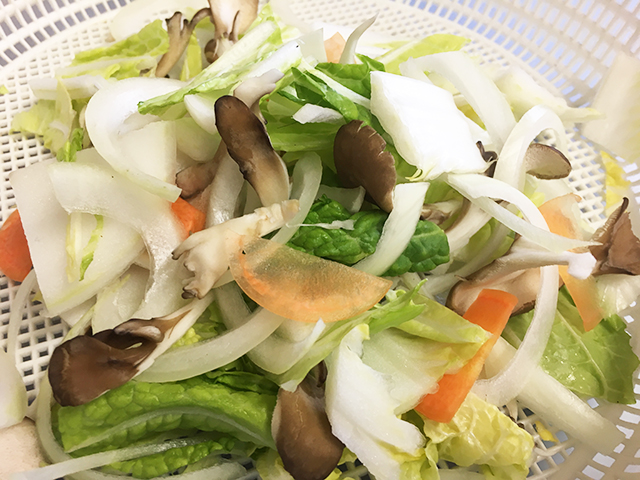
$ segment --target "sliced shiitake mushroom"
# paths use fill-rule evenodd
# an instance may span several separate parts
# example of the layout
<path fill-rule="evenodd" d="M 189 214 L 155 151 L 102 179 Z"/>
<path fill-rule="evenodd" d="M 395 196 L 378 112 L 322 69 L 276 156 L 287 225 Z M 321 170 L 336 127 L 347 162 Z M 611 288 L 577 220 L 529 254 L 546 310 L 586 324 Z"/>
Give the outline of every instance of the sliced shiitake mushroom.
<path fill-rule="evenodd" d="M 215 104 L 216 125 L 229 154 L 237 163 L 246 180 L 252 185 L 264 206 L 268 206 L 289 199 L 289 178 L 285 164 L 273 148 L 264 125 L 243 101 L 233 96 L 223 96 L 218 99 Z"/>
<path fill-rule="evenodd" d="M 325 411 L 323 379 L 309 375 L 292 393 L 280 388 L 272 422 L 272 434 L 286 470 L 292 475 L 295 480 L 323 480 L 336 468 L 344 450 L 342 442 L 333 435 L 329 421 Z"/>
<path fill-rule="evenodd" d="M 81 335 L 68 340 L 57 347 L 51 356 L 48 371 L 48 376 L 55 400 L 62 406 L 75 406 L 82 405 L 98 397 L 109 390 L 121 386 L 133 378 L 138 372 L 138 367 L 156 348 L 164 338 L 166 332 L 175 326 L 182 316 L 172 319 L 130 320 L 111 330 L 102 331 L 93 335 Z"/>
<path fill-rule="evenodd" d="M 362 186 L 366 190 L 368 198 L 379 206 L 384 211 L 389 212 L 393 209 L 392 192 L 396 184 L 396 177 L 395 160 L 391 153 L 386 150 L 386 142 L 372 127 L 364 125 L 362 121 L 354 120 L 339 129 L 334 142 L 334 160 L 337 174 L 343 186 L 349 188 Z"/>

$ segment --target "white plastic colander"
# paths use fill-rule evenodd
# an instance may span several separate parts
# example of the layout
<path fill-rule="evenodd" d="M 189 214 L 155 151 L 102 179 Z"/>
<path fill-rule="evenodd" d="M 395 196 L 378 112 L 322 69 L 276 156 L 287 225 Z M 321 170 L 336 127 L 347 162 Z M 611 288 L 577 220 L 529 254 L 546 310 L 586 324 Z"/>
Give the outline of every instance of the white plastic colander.
<path fill-rule="evenodd" d="M 572 106 L 588 105 L 616 54 L 622 52 L 640 57 L 640 0 L 349 0 L 290 0 L 293 9 L 304 21 L 319 20 L 342 25 L 353 26 L 378 13 L 375 29 L 392 35 L 415 37 L 444 32 L 462 35 L 472 39 L 467 51 L 487 62 L 519 65 L 550 90 L 563 95 Z M 108 19 L 132 0 L 0 0 L 0 83 L 10 92 L 0 96 L 0 224 L 16 206 L 8 178 L 9 172 L 51 157 L 38 140 L 10 134 L 12 116 L 33 104 L 34 100 L 27 83 L 31 78 L 52 76 L 56 69 L 70 63 L 76 52 L 102 45 L 109 40 Z M 537 458 L 530 471 L 530 479 L 640 479 L 640 383 L 637 371 L 634 377 L 636 404 L 627 406 L 591 403 L 602 414 L 617 424 L 628 438 L 611 455 L 602 455 L 575 441 L 551 425 L 547 426 L 559 441 L 543 441 L 534 425 L 540 420 L 529 411 L 519 411 L 523 426 L 535 437 Z M 35 397 L 40 379 L 45 373 L 49 356 L 67 330 L 60 319 L 47 317 L 41 305 L 36 302 L 27 306 L 18 337 L 17 361 L 32 401 Z M 574 169 L 570 179 L 574 187 L 583 198 L 583 212 L 586 219 L 596 224 L 602 223 L 604 173 L 597 153 L 577 132 L 570 132 L 570 156 Z M 18 289 L 16 284 L 0 275 L 0 346 L 6 348 L 10 306 Z M 632 185 L 633 196 L 640 192 L 640 171 L 635 163 L 622 163 Z M 630 314 L 624 317 L 633 336 L 636 323 Z M 636 353 L 640 353 L 640 331 L 634 337 Z"/>

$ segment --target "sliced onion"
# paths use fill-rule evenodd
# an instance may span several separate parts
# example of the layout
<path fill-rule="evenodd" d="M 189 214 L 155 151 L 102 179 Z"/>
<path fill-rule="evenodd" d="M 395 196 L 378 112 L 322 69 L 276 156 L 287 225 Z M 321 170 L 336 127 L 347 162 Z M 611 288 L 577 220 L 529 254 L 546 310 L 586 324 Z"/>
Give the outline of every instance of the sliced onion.
<path fill-rule="evenodd" d="M 137 159 L 127 155 L 121 144 L 119 137 L 122 133 L 127 119 L 137 114 L 139 102 L 164 94 L 172 92 L 180 88 L 184 83 L 174 80 L 159 78 L 136 77 L 119 81 L 100 90 L 89 101 L 85 114 L 87 132 L 94 146 L 100 155 L 118 172 L 130 180 L 152 193 L 170 201 L 175 201 L 181 192 L 177 186 L 158 179 L 142 171 L 137 165 Z"/>
<path fill-rule="evenodd" d="M 129 227 L 111 219 L 105 219 L 102 236 L 94 253 L 93 261 L 86 270 L 84 280 L 70 283 L 66 273 L 67 257 L 66 250 L 68 215 L 58 202 L 48 172 L 49 162 L 42 162 L 13 172 L 10 178 L 23 224 L 40 289 L 49 314 L 54 316 L 79 305 L 91 298 L 99 291 L 120 275 L 135 259 L 145 246 L 137 232 Z M 87 149 L 83 155 L 78 154 L 78 163 L 81 163 L 81 157 L 91 156 L 92 149 Z M 77 186 L 73 183 L 68 188 L 75 190 Z"/>
<path fill-rule="evenodd" d="M 136 378 L 141 381 L 152 382 L 165 382 L 182 380 L 196 376 L 223 366 L 241 357 L 262 342 L 278 328 L 284 319 L 261 308 L 240 325 L 214 338 L 170 351 L 157 358 L 152 366 Z M 215 290 L 218 297 L 227 288 L 236 286 L 228 284 Z M 242 315 L 242 310 L 234 314 Z M 243 310 L 246 314 L 246 304 Z"/>
<path fill-rule="evenodd" d="M 315 123 L 344 123 L 344 117 L 340 113 L 333 109 L 310 104 L 306 104 L 294 114 L 292 118 L 300 124 Z"/>
<path fill-rule="evenodd" d="M 214 110 L 215 100 L 205 95 L 195 94 L 184 96 L 184 103 L 189 113 L 198 126 L 211 135 L 218 134 L 215 119 L 215 114 Z"/>
<path fill-rule="evenodd" d="M 450 174 L 447 178 L 448 183 L 464 196 L 505 225 L 531 241 L 551 251 L 558 252 L 592 245 L 595 243 L 572 239 L 550 233 L 540 212 L 529 198 L 518 190 L 505 183 L 492 178 L 474 174 Z M 506 201 L 520 209 L 527 221 L 518 217 L 507 209 L 497 204 L 492 198 Z"/>
<path fill-rule="evenodd" d="M 495 84 L 471 59 L 468 55 L 460 51 L 439 53 L 425 56 L 415 60 L 422 69 L 440 74 L 450 81 L 469 103 L 481 119 L 492 138 L 495 146 L 499 148 L 505 143 L 516 122 L 510 107 L 504 96 Z"/>
<path fill-rule="evenodd" d="M 347 40 L 339 62 L 342 64 L 351 64 L 355 63 L 356 47 L 357 49 L 358 42 L 362 36 L 374 23 L 377 17 L 377 15 L 362 22 L 349 36 Z"/>
<path fill-rule="evenodd" d="M 314 153 L 308 153 L 296 162 L 292 176 L 292 180 L 293 184 L 290 199 L 299 199 L 299 208 L 298 212 L 291 221 L 290 221 L 276 233 L 272 240 L 284 244 L 290 240 L 303 222 L 310 210 L 316 197 L 321 180 L 322 174 L 322 162 L 319 156 Z"/>
<path fill-rule="evenodd" d="M 13 362 L 15 362 L 15 357 L 18 341 L 18 336 L 23 317 L 24 311 L 28 303 L 31 293 L 37 285 L 35 270 L 32 269 L 27 275 L 19 287 L 17 291 L 16 295 L 11 304 L 9 322 L 7 330 L 7 353 Z"/>
<path fill-rule="evenodd" d="M 373 254 L 357 263 L 353 267 L 365 272 L 375 275 L 381 275 L 390 267 L 406 248 L 414 233 L 419 220 L 424 200 L 429 183 L 409 183 L 407 184 L 400 184 L 395 187 L 393 193 L 393 208 L 384 225 L 380 239 Z"/>
<path fill-rule="evenodd" d="M 535 367 L 528 381 L 519 381 L 524 385 L 518 396 L 518 400 L 557 428 L 566 432 L 572 437 L 604 454 L 611 452 L 625 439 L 624 434 L 611 422 L 594 410 L 586 403 L 552 377 L 547 374 L 539 367 Z M 485 366 L 489 375 L 493 375 L 506 365 L 515 354 L 516 350 L 503 339 L 499 338 L 486 361 Z"/>
<path fill-rule="evenodd" d="M 207 211 L 206 228 L 223 223 L 235 217 L 236 209 L 238 198 L 245 183 L 244 177 L 239 168 L 238 164 L 230 156 L 227 152 L 220 161 L 220 165 L 212 182 L 209 188 L 210 192 Z"/>
<path fill-rule="evenodd" d="M 525 154 L 529 146 L 541 132 L 550 128 L 557 133 L 559 151 L 567 152 L 567 144 L 564 127 L 561 120 L 552 110 L 545 106 L 539 104 L 526 112 L 512 130 L 499 154 L 499 160 L 496 164 L 494 178 L 509 184 L 522 191 L 524 187 L 526 173 L 524 163 Z"/>
<path fill-rule="evenodd" d="M 89 98 L 95 94 L 98 90 L 110 84 L 104 77 L 96 75 L 82 75 L 77 77 L 65 78 L 34 78 L 28 82 L 30 87 L 36 98 L 46 100 L 56 100 L 57 96 L 58 81 L 61 81 L 68 93 L 71 99 L 84 99 Z"/>
<path fill-rule="evenodd" d="M 197 124 L 193 118 L 185 117 L 175 121 L 177 138 L 177 146 L 179 151 L 184 153 L 196 162 L 205 162 L 213 159 L 221 141 L 219 134 L 213 135 L 203 129 Z"/>
<path fill-rule="evenodd" d="M 144 302 L 135 314 L 136 318 L 151 318 L 164 316 L 176 310 L 186 303 L 181 297 L 182 280 L 190 276 L 182 264 L 171 257 L 173 250 L 182 242 L 184 235 L 183 229 L 172 212 L 170 203 L 140 188 L 120 175 L 101 167 L 74 163 L 56 163 L 49 166 L 49 171 L 56 197 L 66 211 L 81 211 L 111 218 L 131 227 L 140 234 L 152 258 L 152 281 L 146 293 Z"/>

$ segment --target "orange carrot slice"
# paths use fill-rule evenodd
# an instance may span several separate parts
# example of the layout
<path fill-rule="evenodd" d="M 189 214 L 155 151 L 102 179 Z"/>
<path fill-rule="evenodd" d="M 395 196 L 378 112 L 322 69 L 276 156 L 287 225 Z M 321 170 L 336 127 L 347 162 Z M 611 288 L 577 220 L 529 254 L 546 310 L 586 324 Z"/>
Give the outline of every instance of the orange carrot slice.
<path fill-rule="evenodd" d="M 190 235 L 204 229 L 206 221 L 206 215 L 201 211 L 180 197 L 171 205 L 172 210 L 184 227 L 188 235 Z"/>
<path fill-rule="evenodd" d="M 27 241 L 21 221 L 19 213 L 16 209 L 8 217 L 0 229 L 0 269 L 6 276 L 15 281 L 23 281 L 31 269 L 32 263 Z"/>
<path fill-rule="evenodd" d="M 324 42 L 325 49 L 327 57 L 327 61 L 333 63 L 339 63 L 342 53 L 346 45 L 346 41 L 345 40 L 340 33 L 336 33 L 331 37 Z"/>
<path fill-rule="evenodd" d="M 230 270 L 237 283 L 247 295 L 264 308 L 283 317 L 304 322 L 317 322 L 320 318 L 325 322 L 333 322 L 351 317 L 370 309 L 386 294 L 392 282 L 335 262 L 316 257 L 275 242 L 259 238 L 239 237 L 237 247 L 231 249 L 230 262 Z"/>
<path fill-rule="evenodd" d="M 567 266 L 559 266 L 559 273 L 571 296 L 582 319 L 585 331 L 590 331 L 602 320 L 604 314 L 598 301 L 599 296 L 595 278 L 591 276 L 583 280 L 575 278 L 569 274 Z M 575 214 L 579 200 L 578 195 L 568 194 L 548 201 L 539 208 L 547 223 L 551 232 L 570 238 L 581 238 L 582 234 Z"/>
<path fill-rule="evenodd" d="M 500 290 L 483 289 L 464 315 L 464 318 L 493 334 L 478 351 L 475 356 L 456 373 L 444 375 L 438 384 L 438 389 L 435 393 L 426 395 L 414 409 L 424 416 L 434 421 L 445 423 L 449 423 L 453 418 L 479 376 L 485 361 L 505 326 L 518 300 L 516 296 Z"/>

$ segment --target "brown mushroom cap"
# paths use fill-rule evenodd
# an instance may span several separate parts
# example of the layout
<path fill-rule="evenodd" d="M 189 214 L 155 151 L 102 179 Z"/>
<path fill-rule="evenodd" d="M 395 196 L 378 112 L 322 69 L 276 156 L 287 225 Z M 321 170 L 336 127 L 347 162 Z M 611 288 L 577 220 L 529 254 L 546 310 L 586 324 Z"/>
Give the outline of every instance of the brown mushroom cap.
<path fill-rule="evenodd" d="M 164 338 L 165 333 L 177 324 L 183 315 L 171 319 L 129 320 L 111 330 L 105 330 L 93 335 L 81 335 L 73 338 L 56 347 L 50 359 L 48 374 L 54 398 L 61 406 L 75 406 L 82 405 L 98 397 L 109 390 L 121 386 L 133 378 L 138 372 L 138 367 L 155 349 Z"/>
<path fill-rule="evenodd" d="M 391 153 L 385 150 L 386 142 L 371 126 L 364 126 L 362 121 L 354 120 L 339 129 L 334 142 L 334 160 L 338 176 L 344 187 L 351 188 L 361 186 L 366 190 L 368 197 L 387 213 L 393 209 L 392 192 L 396 184 L 396 177 L 395 160 Z"/>
<path fill-rule="evenodd" d="M 567 177 L 571 171 L 571 166 L 570 162 L 562 152 L 551 146 L 539 143 L 532 143 L 528 148 L 525 155 L 525 168 L 528 173 L 540 179 L 557 179 Z"/>
<path fill-rule="evenodd" d="M 49 379 L 55 400 L 62 406 L 75 406 L 82 405 L 98 397 L 109 390 L 121 386 L 135 376 L 139 364 L 152 353 L 157 344 L 150 340 L 132 335 L 118 335 L 109 330 L 95 335 L 81 335 L 64 342 L 55 349 L 51 357 L 48 369 Z"/>
<path fill-rule="evenodd" d="M 280 389 L 277 402 L 272 421 L 272 434 L 286 470 L 292 475 L 295 480 L 323 480 L 336 468 L 344 450 L 342 442 L 333 435 L 324 407 L 324 388 L 309 375 L 297 388 L 293 393 Z"/>
<path fill-rule="evenodd" d="M 609 217 L 603 226 L 595 234 L 593 239 L 603 244 L 590 247 L 591 252 L 598 262 L 594 275 L 600 274 L 617 273 L 640 275 L 640 239 L 634 235 L 629 214 L 626 210 L 630 201 L 625 197 L 622 203 Z"/>
<path fill-rule="evenodd" d="M 216 125 L 230 155 L 237 163 L 243 175 L 256 191 L 263 205 L 267 206 L 287 200 L 289 196 L 289 179 L 285 164 L 273 148 L 265 128 L 263 124 L 243 101 L 233 96 L 222 96 L 215 102 L 215 109 Z"/>

